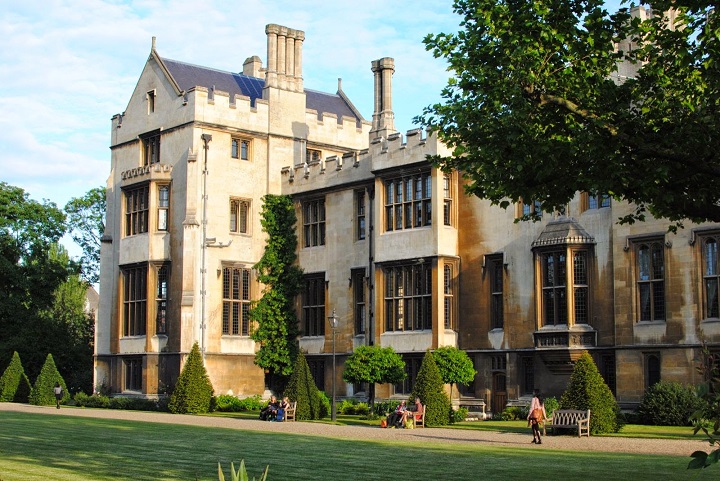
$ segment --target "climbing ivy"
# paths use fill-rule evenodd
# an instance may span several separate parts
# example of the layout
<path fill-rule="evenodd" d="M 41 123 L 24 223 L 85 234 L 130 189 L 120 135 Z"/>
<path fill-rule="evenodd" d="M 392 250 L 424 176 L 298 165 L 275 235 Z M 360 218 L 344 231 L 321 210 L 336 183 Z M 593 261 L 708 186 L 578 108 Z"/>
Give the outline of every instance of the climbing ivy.
<path fill-rule="evenodd" d="M 296 258 L 297 237 L 295 227 L 297 220 L 293 203 L 289 196 L 267 195 L 263 197 L 263 205 L 261 215 L 261 224 L 267 238 L 264 254 L 255 267 L 258 273 L 258 280 L 265 286 L 261 298 L 252 304 L 249 316 L 254 323 L 252 339 L 259 343 L 260 347 L 255 358 L 255 364 L 265 369 L 269 376 L 271 387 L 280 389 L 281 385 L 293 371 L 294 362 L 298 352 L 298 322 L 294 307 L 294 300 L 300 291 L 303 271 L 295 264 Z"/>

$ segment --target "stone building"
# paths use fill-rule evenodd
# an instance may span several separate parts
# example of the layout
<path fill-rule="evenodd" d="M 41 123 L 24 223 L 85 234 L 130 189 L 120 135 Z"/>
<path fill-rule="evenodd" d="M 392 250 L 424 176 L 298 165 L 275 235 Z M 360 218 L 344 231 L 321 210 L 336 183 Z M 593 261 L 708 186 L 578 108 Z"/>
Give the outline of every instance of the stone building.
<path fill-rule="evenodd" d="M 448 155 L 447 147 L 420 130 L 396 132 L 392 107 L 393 58 L 372 61 L 375 97 L 372 121 L 365 121 L 339 87 L 335 95 L 304 89 L 302 77 L 303 32 L 275 25 L 267 25 L 267 67 L 255 56 L 246 61 L 241 75 L 160 58 L 154 46 L 125 112 L 112 120 L 112 169 L 108 184 L 107 228 L 102 245 L 100 305 L 96 333 L 96 382 L 116 394 L 156 396 L 173 383 L 194 341 L 200 344 L 216 394 L 254 395 L 264 392 L 264 372 L 252 363 L 257 347 L 249 337 L 248 305 L 262 292 L 252 268 L 262 254 L 265 240 L 258 221 L 262 198 L 266 193 L 291 195 L 297 208 L 298 261 L 304 272 L 304 287 L 296 302 L 301 335 L 299 339 L 319 388 L 330 392 L 334 338 L 338 365 L 336 383 L 338 396 L 362 395 L 364 387 L 345 384 L 341 378 L 343 360 L 360 344 L 391 346 L 405 358 L 409 379 L 396 386 L 379 386 L 378 397 L 405 396 L 411 391 L 424 351 L 451 344 L 469 353 L 478 372 L 473 384 L 460 388 L 458 403 L 485 401 L 493 412 L 528 399 L 534 388 L 559 397 L 581 352 L 589 351 L 621 404 L 630 407 L 638 403 L 646 387 L 661 379 L 689 383 L 697 381 L 697 357 L 703 340 L 716 347 L 720 341 L 718 246 L 720 225 L 691 225 L 671 235 L 663 219 L 621 226 L 615 222 L 633 208 L 606 197 L 579 193 L 562 216 L 545 214 L 539 223 L 514 223 L 516 218 L 538 206 L 532 200 L 504 210 L 463 194 L 462 177 L 437 170 L 427 160 L 427 155 Z M 328 318 L 335 315 L 339 323 L 334 336 Z"/>

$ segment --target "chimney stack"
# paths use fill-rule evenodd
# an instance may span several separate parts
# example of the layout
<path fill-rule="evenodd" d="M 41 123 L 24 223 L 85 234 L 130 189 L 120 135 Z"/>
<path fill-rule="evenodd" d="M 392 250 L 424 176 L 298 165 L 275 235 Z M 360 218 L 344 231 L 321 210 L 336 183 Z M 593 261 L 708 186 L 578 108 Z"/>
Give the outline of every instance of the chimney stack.
<path fill-rule="evenodd" d="M 253 56 L 246 59 L 243 64 L 243 75 L 259 78 L 261 77 L 262 69 L 262 64 L 261 59 L 257 56 Z"/>
<path fill-rule="evenodd" d="M 275 24 L 268 24 L 266 28 L 267 40 L 267 67 L 265 87 L 270 87 L 297 92 L 303 92 L 302 63 L 302 46 L 305 36 L 304 32 Z"/>
<path fill-rule="evenodd" d="M 392 76 L 394 72 L 394 58 L 386 57 L 378 60 L 372 61 L 372 70 L 374 73 L 374 108 L 371 132 L 375 132 L 385 130 L 389 133 L 395 132 L 394 121 L 394 113 L 392 109 Z"/>

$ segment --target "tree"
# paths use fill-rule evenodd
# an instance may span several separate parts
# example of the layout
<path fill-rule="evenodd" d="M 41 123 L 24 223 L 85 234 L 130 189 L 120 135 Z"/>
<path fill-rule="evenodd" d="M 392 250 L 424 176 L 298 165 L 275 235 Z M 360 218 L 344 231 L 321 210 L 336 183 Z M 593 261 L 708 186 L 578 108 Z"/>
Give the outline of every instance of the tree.
<path fill-rule="evenodd" d="M 39 314 L 51 308 L 55 299 L 54 293 L 59 285 L 65 281 L 74 270 L 74 266 L 63 257 L 55 255 L 54 247 L 65 232 L 65 215 L 55 204 L 46 201 L 42 203 L 32 200 L 22 189 L 0 182 L 0 366 L 9 363 L 15 350 L 21 355 L 27 373 L 32 377 L 37 376 L 48 352 L 56 351 L 57 326 Z"/>
<path fill-rule="evenodd" d="M 462 17 L 460 33 L 428 35 L 423 41 L 434 56 L 446 58 L 453 73 L 442 93 L 442 101 L 426 108 L 417 120 L 453 149 L 451 156 L 432 159 L 443 169 L 461 171 L 467 182 L 466 191 L 505 208 L 523 199 L 541 202 L 543 211 L 562 211 L 578 191 L 609 195 L 636 205 L 633 213 L 621 218 L 621 222 L 644 220 L 646 211 L 675 222 L 674 229 L 686 218 L 696 222 L 720 220 L 720 151 L 715 133 L 720 131 L 720 76 L 719 15 L 713 12 L 716 1 L 662 0 L 651 2 L 655 13 L 677 8 L 677 17 L 659 15 L 642 21 L 623 10 L 610 16 L 600 0 L 514 2 L 490 0 L 454 0 L 454 11 Z M 638 62 L 639 74 L 622 82 L 612 78 L 619 61 Z M 617 41 L 638 40 L 631 51 L 614 50 Z M 536 212 L 522 218 L 538 219 Z M 668 18 L 677 18 L 674 25 L 668 23 Z"/>
<path fill-rule="evenodd" d="M 400 355 L 395 352 L 390 346 L 385 348 L 374 345 L 372 346 L 360 346 L 346 359 L 342 379 L 347 382 L 357 384 L 368 383 L 368 396 L 370 407 L 370 412 L 374 412 L 375 392 L 375 384 L 398 383 L 406 378 L 405 363 Z"/>
<path fill-rule="evenodd" d="M 434 354 L 428 350 L 425 354 L 413 389 L 411 395 L 411 400 L 418 396 L 425 409 L 425 421 L 428 426 L 441 426 L 449 424 L 452 408 L 450 400 L 444 388 L 444 383 L 436 362 Z"/>
<path fill-rule="evenodd" d="M 575 364 L 567 387 L 560 400 L 560 409 L 566 409 L 591 410 L 590 423 L 590 432 L 594 434 L 618 432 L 621 427 L 620 409 L 612 393 L 602 377 L 589 353 L 585 351 Z"/>
<path fill-rule="evenodd" d="M 283 395 L 288 397 L 290 401 L 296 402 L 296 418 L 302 420 L 322 419 L 322 414 L 320 392 L 317 387 L 304 354 L 300 351 L 297 356 L 293 372 Z"/>
<path fill-rule="evenodd" d="M 168 407 L 172 413 L 183 414 L 198 414 L 207 413 L 212 411 L 212 406 L 214 390 L 205 368 L 200 350 L 197 342 L 195 342 L 179 376 L 169 402 Z"/>
<path fill-rule="evenodd" d="M 63 397 L 61 402 L 67 402 L 70 397 L 65 381 L 58 371 L 53 358 L 52 354 L 47 354 L 46 360 L 34 384 L 29 397 L 29 403 L 36 405 L 54 405 L 56 401 L 55 395 L 53 390 L 57 382 L 63 389 Z"/>
<path fill-rule="evenodd" d="M 48 309 L 40 312 L 38 316 L 44 320 L 44 324 L 54 326 L 55 333 L 53 341 L 56 354 L 56 364 L 66 380 L 71 393 L 82 391 L 86 393 L 93 393 L 93 357 L 94 335 L 94 316 L 85 311 L 86 296 L 89 285 L 77 274 L 72 274 L 56 288 L 52 306 Z M 60 246 L 56 246 L 51 251 L 58 251 L 55 255 L 64 256 L 66 262 L 70 262 L 66 251 Z"/>
<path fill-rule="evenodd" d="M 453 384 L 468 384 L 473 381 L 477 372 L 474 368 L 473 362 L 465 351 L 452 346 L 444 346 L 437 349 L 433 352 L 433 356 L 444 383 L 451 385 L 450 397 L 452 400 L 452 392 Z"/>
<path fill-rule="evenodd" d="M 294 298 L 300 291 L 302 270 L 294 264 L 296 259 L 297 237 L 295 231 L 296 217 L 293 202 L 289 196 L 266 195 L 263 199 L 263 206 L 261 216 L 261 224 L 267 236 L 266 246 L 263 256 L 255 266 L 258 273 L 258 281 L 265 285 L 261 299 L 254 303 L 250 311 L 250 318 L 255 322 L 255 327 L 251 335 L 253 340 L 261 344 L 253 362 L 267 371 L 270 379 L 269 385 L 277 392 L 287 377 L 293 372 L 293 365 L 298 352 L 298 324 L 294 306 Z"/>
<path fill-rule="evenodd" d="M 89 284 L 96 284 L 99 280 L 100 248 L 100 241 L 105 229 L 106 197 L 106 188 L 101 186 L 90 190 L 82 197 L 72 198 L 65 206 L 65 211 L 68 217 L 67 221 L 72 239 L 82 248 L 83 254 L 80 260 L 82 267 L 82 276 Z"/>

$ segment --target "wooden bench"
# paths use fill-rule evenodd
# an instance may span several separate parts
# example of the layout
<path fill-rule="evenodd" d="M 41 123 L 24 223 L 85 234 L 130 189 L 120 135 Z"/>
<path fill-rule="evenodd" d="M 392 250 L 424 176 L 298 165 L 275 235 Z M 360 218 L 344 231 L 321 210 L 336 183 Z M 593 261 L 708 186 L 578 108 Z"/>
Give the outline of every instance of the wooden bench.
<path fill-rule="evenodd" d="M 296 414 L 297 402 L 290 402 L 290 407 L 285 410 L 283 421 L 294 421 L 296 420 L 295 416 Z"/>
<path fill-rule="evenodd" d="M 553 434 L 555 434 L 557 429 L 576 429 L 578 433 L 578 437 L 585 435 L 589 437 L 590 433 L 589 430 L 590 410 L 579 410 L 568 409 L 564 410 L 555 410 L 548 422 L 543 425 L 543 433 L 545 434 L 546 427 L 553 429 Z"/>
<path fill-rule="evenodd" d="M 412 412 L 412 417 L 414 425 L 414 427 L 418 428 L 419 427 L 425 427 L 425 420 L 426 406 L 422 406 L 422 413 Z"/>

